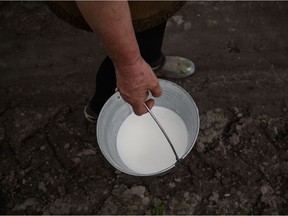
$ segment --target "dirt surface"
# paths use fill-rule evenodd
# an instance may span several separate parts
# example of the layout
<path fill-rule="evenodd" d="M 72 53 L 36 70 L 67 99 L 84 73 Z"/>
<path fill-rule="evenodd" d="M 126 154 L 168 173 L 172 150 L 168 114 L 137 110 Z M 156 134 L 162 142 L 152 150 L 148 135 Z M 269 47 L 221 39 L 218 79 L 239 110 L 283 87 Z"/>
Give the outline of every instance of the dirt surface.
<path fill-rule="evenodd" d="M 94 91 L 95 72 L 105 55 L 103 48 L 93 34 L 79 30 L 60 20 L 42 2 L 0 2 L 0 144 L 0 214 L 288 214 L 288 96 L 288 21 L 288 2 L 189 2 L 173 17 L 169 20 L 164 46 L 165 53 L 185 56 L 192 59 L 196 66 L 196 73 L 186 80 L 173 80 L 189 92 L 198 106 L 201 120 L 201 128 L 197 142 L 192 150 L 182 163 L 166 175 L 155 177 L 133 177 L 116 171 L 103 157 L 98 147 L 94 125 L 84 119 L 83 108 Z"/>

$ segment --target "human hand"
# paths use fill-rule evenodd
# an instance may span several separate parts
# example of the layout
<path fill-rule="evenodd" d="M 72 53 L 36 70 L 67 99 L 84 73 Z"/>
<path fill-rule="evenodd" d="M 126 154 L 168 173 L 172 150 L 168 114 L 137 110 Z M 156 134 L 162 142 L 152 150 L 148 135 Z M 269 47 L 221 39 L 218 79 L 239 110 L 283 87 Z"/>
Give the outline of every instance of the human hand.
<path fill-rule="evenodd" d="M 134 64 L 126 66 L 115 66 L 116 75 L 117 81 L 117 87 L 119 91 L 122 98 L 128 103 L 132 106 L 133 110 L 136 115 L 141 115 L 147 112 L 146 107 L 145 109 L 144 102 L 151 110 L 154 104 L 154 100 L 152 99 L 147 100 L 148 92 L 149 94 L 149 90 L 153 96 L 157 97 L 161 96 L 162 92 L 159 82 L 157 78 L 149 65 L 145 62 L 143 58 L 140 57 Z"/>

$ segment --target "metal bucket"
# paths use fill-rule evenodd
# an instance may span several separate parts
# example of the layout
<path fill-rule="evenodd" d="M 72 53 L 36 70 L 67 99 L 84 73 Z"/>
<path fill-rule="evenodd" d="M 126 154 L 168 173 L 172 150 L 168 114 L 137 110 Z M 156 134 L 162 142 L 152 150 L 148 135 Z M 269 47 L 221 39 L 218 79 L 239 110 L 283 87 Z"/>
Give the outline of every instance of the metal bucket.
<path fill-rule="evenodd" d="M 118 154 L 117 147 L 117 137 L 118 131 L 123 122 L 133 111 L 131 106 L 122 99 L 119 92 L 117 92 L 110 97 L 103 107 L 99 115 L 96 131 L 97 135 L 97 138 L 100 149 L 105 157 L 115 168 L 124 173 L 136 176 L 150 176 L 163 174 L 175 167 L 176 163 L 162 170 L 152 173 L 147 174 L 136 172 L 125 165 Z M 184 155 L 179 159 L 184 159 L 193 147 L 196 141 L 198 135 L 200 123 L 198 110 L 196 105 L 192 98 L 183 88 L 176 84 L 166 80 L 158 79 L 163 92 L 160 98 L 155 98 L 155 106 L 165 107 L 173 111 L 181 117 L 186 126 L 188 134 L 188 141 Z"/>

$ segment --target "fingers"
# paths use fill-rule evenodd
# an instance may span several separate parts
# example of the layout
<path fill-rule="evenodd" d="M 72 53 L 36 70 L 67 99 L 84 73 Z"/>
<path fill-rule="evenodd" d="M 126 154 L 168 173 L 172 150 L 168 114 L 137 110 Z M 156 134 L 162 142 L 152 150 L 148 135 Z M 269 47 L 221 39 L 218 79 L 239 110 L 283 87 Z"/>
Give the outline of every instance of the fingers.
<path fill-rule="evenodd" d="M 132 106 L 133 108 L 134 113 L 139 116 L 140 116 L 148 112 L 148 111 L 144 105 L 144 103 L 140 104 L 139 104 Z M 154 100 L 152 99 L 150 99 L 145 102 L 146 104 L 149 108 L 149 109 L 153 109 L 152 108 L 154 105 Z"/>
<path fill-rule="evenodd" d="M 157 97 L 161 96 L 162 92 L 162 90 L 159 84 L 158 79 L 155 83 L 154 81 L 154 85 L 152 85 L 142 88 L 142 90 L 137 89 L 139 90 L 136 92 L 140 92 L 140 94 L 134 94 L 130 95 L 126 94 L 121 91 L 121 88 L 118 88 L 122 98 L 133 107 L 133 111 L 136 115 L 140 116 L 148 112 L 144 105 L 144 103 L 151 109 L 153 108 L 155 101 L 152 99 L 147 99 L 149 95 L 149 92 L 150 90 L 151 94 L 155 97 Z M 137 91 L 132 92 L 134 93 Z M 149 87 L 149 91 L 148 91 L 148 89 Z"/>
<path fill-rule="evenodd" d="M 133 111 L 136 115 L 140 116 L 148 112 L 144 106 L 143 104 L 141 105 L 133 106 Z"/>
<path fill-rule="evenodd" d="M 133 99 L 133 98 L 123 94 L 122 95 L 120 91 L 120 94 L 124 101 L 125 101 L 131 105 L 134 113 L 139 116 L 140 116 L 148 112 L 148 111 L 144 105 L 145 102 L 146 104 L 151 110 L 154 105 L 154 101 L 153 99 L 149 99 L 146 101 L 148 94 L 144 94 L 147 96 L 142 98 L 144 99 L 139 99 L 140 97 L 136 98 L 138 99 Z"/>
<path fill-rule="evenodd" d="M 140 116 L 148 112 L 143 103 L 139 103 L 141 104 L 130 104 L 132 105 L 133 111 L 136 115 Z"/>
<path fill-rule="evenodd" d="M 150 110 L 153 108 L 155 101 L 152 99 L 150 99 L 145 102 L 147 106 L 148 106 Z"/>
<path fill-rule="evenodd" d="M 125 101 L 131 105 L 134 113 L 139 116 L 143 115 L 143 114 L 147 113 L 147 111 L 143 103 L 144 103 L 145 100 L 138 99 L 140 98 L 138 97 L 137 99 L 121 94 L 121 91 L 120 94 L 124 101 Z"/>
<path fill-rule="evenodd" d="M 137 95 L 137 97 L 132 97 L 127 95 L 121 94 L 122 98 L 132 106 L 133 110 L 136 115 L 140 116 L 148 112 L 144 105 L 144 102 L 151 110 L 153 107 L 155 102 L 153 99 L 149 99 L 147 100 L 148 95 L 149 97 L 149 92 L 150 91 L 153 96 L 156 97 L 160 97 L 162 93 L 162 90 L 158 82 L 157 83 L 155 86 L 150 86 L 149 90 L 145 91 L 145 90 L 142 91 L 146 93 L 145 94 L 141 93 L 142 95 L 143 96 Z"/>
<path fill-rule="evenodd" d="M 162 89 L 159 84 L 159 82 L 156 83 L 158 84 L 152 87 L 149 88 L 151 89 L 149 89 L 151 93 L 154 97 L 160 97 L 162 94 Z"/>

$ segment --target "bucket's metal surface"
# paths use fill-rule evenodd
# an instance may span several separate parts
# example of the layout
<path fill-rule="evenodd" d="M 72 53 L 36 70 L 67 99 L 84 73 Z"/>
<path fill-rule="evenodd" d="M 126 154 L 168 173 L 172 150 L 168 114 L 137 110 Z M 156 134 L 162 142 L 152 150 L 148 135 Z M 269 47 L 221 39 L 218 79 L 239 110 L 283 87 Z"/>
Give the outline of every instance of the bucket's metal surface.
<path fill-rule="evenodd" d="M 130 175 L 139 176 L 147 176 L 160 175 L 166 173 L 173 168 L 176 164 L 154 173 L 148 174 L 137 173 L 126 166 L 122 161 L 117 150 L 117 135 L 120 127 L 123 122 L 133 111 L 131 106 L 122 99 L 119 92 L 117 92 L 110 97 L 103 107 L 98 118 L 96 131 L 98 143 L 101 151 L 110 164 L 120 171 Z M 185 153 L 180 159 L 182 159 L 186 157 L 193 147 L 196 141 L 198 135 L 200 123 L 199 115 L 197 107 L 191 96 L 180 86 L 170 81 L 159 79 L 159 82 L 163 92 L 161 97 L 155 99 L 155 106 L 159 106 L 167 108 L 178 114 L 183 120 L 186 126 L 188 134 L 188 141 Z"/>

